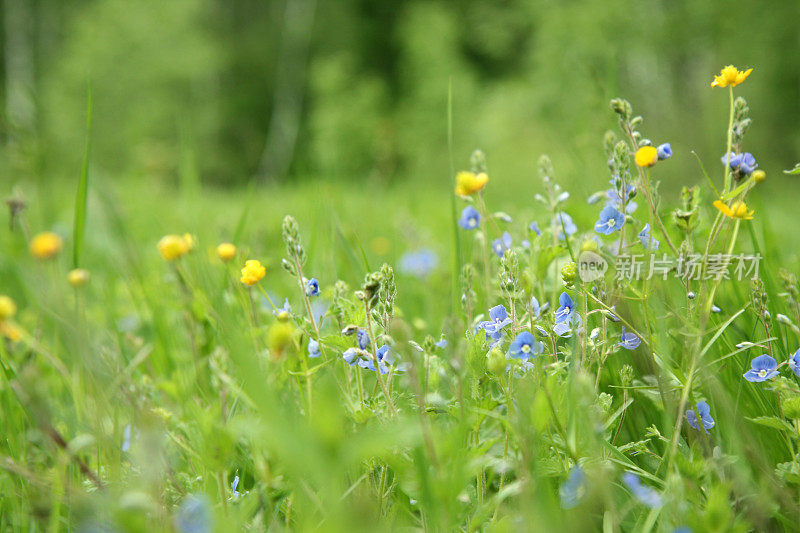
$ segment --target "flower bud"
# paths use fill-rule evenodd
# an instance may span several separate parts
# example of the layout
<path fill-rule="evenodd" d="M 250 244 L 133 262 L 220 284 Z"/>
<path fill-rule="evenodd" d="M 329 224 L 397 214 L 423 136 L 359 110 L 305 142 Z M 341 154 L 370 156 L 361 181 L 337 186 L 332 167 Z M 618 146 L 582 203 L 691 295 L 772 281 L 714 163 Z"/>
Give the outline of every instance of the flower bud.
<path fill-rule="evenodd" d="M 14 316 L 17 311 L 17 307 L 13 299 L 5 295 L 0 295 L 0 322 L 8 319 Z"/>
<path fill-rule="evenodd" d="M 87 269 L 76 268 L 69 272 L 67 277 L 69 284 L 73 287 L 78 288 L 84 286 L 88 284 L 90 280 L 90 273 Z"/>
<path fill-rule="evenodd" d="M 487 367 L 489 371 L 496 374 L 503 374 L 508 363 L 503 353 L 499 348 L 495 347 L 487 353 Z"/>
<path fill-rule="evenodd" d="M 766 172 L 760 169 L 756 169 L 752 174 L 752 177 L 755 183 L 760 183 L 766 180 Z"/>

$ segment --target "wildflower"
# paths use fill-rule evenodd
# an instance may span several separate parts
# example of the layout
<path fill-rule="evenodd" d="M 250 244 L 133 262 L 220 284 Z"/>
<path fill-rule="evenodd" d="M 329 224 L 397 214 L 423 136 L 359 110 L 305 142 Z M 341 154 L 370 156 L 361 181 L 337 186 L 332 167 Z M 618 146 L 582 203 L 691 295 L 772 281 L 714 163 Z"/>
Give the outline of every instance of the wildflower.
<path fill-rule="evenodd" d="M 625 331 L 624 325 L 622 328 L 621 339 L 618 345 L 623 348 L 630 350 L 634 350 L 641 344 L 641 339 L 634 333 Z"/>
<path fill-rule="evenodd" d="M 186 245 L 187 251 L 188 252 L 190 252 L 194 250 L 196 245 L 196 240 L 194 236 L 189 233 L 185 233 L 183 236 L 184 241 Z"/>
<path fill-rule="evenodd" d="M 487 367 L 491 373 L 502 374 L 508 367 L 507 361 L 501 350 L 494 346 L 487 354 Z"/>
<path fill-rule="evenodd" d="M 132 429 L 130 423 L 123 428 L 123 441 L 121 447 L 121 452 L 127 452 L 130 450 L 131 446 Z"/>
<path fill-rule="evenodd" d="M 217 246 L 216 251 L 217 256 L 223 261 L 227 262 L 233 259 L 237 252 L 237 248 L 234 244 L 230 243 L 222 243 Z"/>
<path fill-rule="evenodd" d="M 521 331 L 511 343 L 508 352 L 508 356 L 515 359 L 528 360 L 530 357 L 535 356 L 542 352 L 544 348 L 542 342 L 537 342 L 533 335 L 527 331 Z"/>
<path fill-rule="evenodd" d="M 487 173 L 480 173 L 476 174 L 468 171 L 461 171 L 456 176 L 456 182 L 455 193 L 460 196 L 470 196 L 482 190 L 488 182 L 489 179 Z"/>
<path fill-rule="evenodd" d="M 87 270 L 79 268 L 70 271 L 67 277 L 68 281 L 71 286 L 76 288 L 84 286 L 89 283 L 90 279 L 90 272 Z"/>
<path fill-rule="evenodd" d="M 541 312 L 541 308 L 538 299 L 533 295 L 530 300 L 530 310 L 532 318 L 535 320 L 539 318 Z"/>
<path fill-rule="evenodd" d="M 357 343 L 358 347 L 362 350 L 366 350 L 370 344 L 371 340 L 365 329 L 359 329 L 356 336 L 357 338 Z"/>
<path fill-rule="evenodd" d="M 654 489 L 642 484 L 640 479 L 636 474 L 629 472 L 625 472 L 622 477 L 623 481 L 636 498 L 642 503 L 648 507 L 654 508 L 661 506 L 661 497 Z"/>
<path fill-rule="evenodd" d="M 658 160 L 658 152 L 656 148 L 652 146 L 642 146 L 635 152 L 635 161 L 638 167 L 651 167 L 655 165 Z"/>
<path fill-rule="evenodd" d="M 361 350 L 354 348 L 349 348 L 343 352 L 342 356 L 345 362 L 352 366 L 355 365 L 360 357 Z"/>
<path fill-rule="evenodd" d="M 279 321 L 287 321 L 290 317 L 292 309 L 289 303 L 288 299 L 285 299 L 284 305 L 282 308 L 274 309 L 273 313 Z"/>
<path fill-rule="evenodd" d="M 642 231 L 638 235 L 639 239 L 645 249 L 649 250 L 654 251 L 658 250 L 659 242 L 655 238 L 650 235 L 650 224 L 646 223 Z"/>
<path fill-rule="evenodd" d="M 236 475 L 231 485 L 233 496 L 234 499 L 238 499 L 241 495 L 241 493 L 237 491 L 237 490 L 239 483 L 239 477 L 240 476 Z"/>
<path fill-rule="evenodd" d="M 730 207 L 720 200 L 717 200 L 712 203 L 716 208 L 726 216 L 733 219 L 753 220 L 754 210 L 748 210 L 746 203 L 742 201 L 735 201 Z"/>
<path fill-rule="evenodd" d="M 189 247 L 185 238 L 178 235 L 166 235 L 158 242 L 157 247 L 160 254 L 164 260 L 169 261 L 177 260 L 189 252 Z"/>
<path fill-rule="evenodd" d="M 621 229 L 625 222 L 625 216 L 612 206 L 607 206 L 601 211 L 599 220 L 595 225 L 595 231 L 604 235 L 608 235 L 617 230 Z"/>
<path fill-rule="evenodd" d="M 487 338 L 493 334 L 497 333 L 512 322 L 508 315 L 506 308 L 502 305 L 498 305 L 489 309 L 489 314 L 490 320 L 479 323 L 476 329 L 482 329 L 487 333 Z"/>
<path fill-rule="evenodd" d="M 632 185 L 627 185 L 621 196 L 616 187 L 615 179 L 611 179 L 610 182 L 613 187 L 608 189 L 605 194 L 608 199 L 606 205 L 611 206 L 619 210 L 621 209 L 624 202 L 624 212 L 631 215 L 638 208 L 638 204 L 632 199 L 636 194 L 636 188 Z"/>
<path fill-rule="evenodd" d="M 562 292 L 559 298 L 559 302 L 560 306 L 557 310 L 555 314 L 555 319 L 556 323 L 560 323 L 564 322 L 571 317 L 574 311 L 574 303 L 568 293 Z"/>
<path fill-rule="evenodd" d="M 319 295 L 319 283 L 316 278 L 312 278 L 305 281 L 305 290 L 306 296 L 311 297 Z"/>
<path fill-rule="evenodd" d="M 58 235 L 52 232 L 42 232 L 33 237 L 29 246 L 30 252 L 36 259 L 48 259 L 53 257 L 59 253 L 63 245 L 62 240 Z"/>
<path fill-rule="evenodd" d="M 0 322 L 2 322 L 13 317 L 17 313 L 17 308 L 16 304 L 13 299 L 8 296 L 4 295 L 0 295 Z"/>
<path fill-rule="evenodd" d="M 708 429 L 715 427 L 715 422 L 710 413 L 710 407 L 708 403 L 702 401 L 697 403 L 697 413 L 693 410 L 687 410 L 685 414 L 688 424 L 695 429 L 700 429 L 698 422 L 698 414 L 701 423 L 706 434 L 709 434 Z"/>
<path fill-rule="evenodd" d="M 724 165 L 728 164 L 732 170 L 735 170 L 747 175 L 751 174 L 759 166 L 755 158 L 751 153 L 747 152 L 740 154 L 730 152 L 722 156 L 721 160 Z"/>
<path fill-rule="evenodd" d="M 742 83 L 749 76 L 753 69 L 752 68 L 745 71 L 740 71 L 732 65 L 728 65 L 721 69 L 720 75 L 714 75 L 714 79 L 711 83 L 711 87 L 719 87 L 723 88 L 729 86 L 734 87 Z"/>
<path fill-rule="evenodd" d="M 766 180 L 766 175 L 765 171 L 759 169 L 752 172 L 752 177 L 755 183 L 760 183 Z"/>
<path fill-rule="evenodd" d="M 414 252 L 408 252 L 401 257 L 400 262 L 400 271 L 420 278 L 424 278 L 434 270 L 438 264 L 438 257 L 431 249 L 422 249 Z"/>
<path fill-rule="evenodd" d="M 536 221 L 532 221 L 529 226 L 529 230 L 534 232 L 537 236 L 541 236 L 541 230 L 540 230 Z"/>
<path fill-rule="evenodd" d="M 0 336 L 3 336 L 7 338 L 12 342 L 18 342 L 22 337 L 22 332 L 19 327 L 12 323 L 8 321 L 0 321 Z"/>
<path fill-rule="evenodd" d="M 313 339 L 310 339 L 308 345 L 308 358 L 318 358 L 321 354 L 319 342 Z"/>
<path fill-rule="evenodd" d="M 446 348 L 448 345 L 448 341 L 442 336 L 439 341 L 435 343 L 435 346 L 439 348 Z"/>
<path fill-rule="evenodd" d="M 212 529 L 212 513 L 208 499 L 203 495 L 189 495 L 184 499 L 179 508 L 175 517 L 175 527 L 181 533 L 211 533 Z"/>
<path fill-rule="evenodd" d="M 466 230 L 471 230 L 476 229 L 479 225 L 481 218 L 479 212 L 471 204 L 463 209 L 460 219 L 458 223 L 460 227 Z"/>
<path fill-rule="evenodd" d="M 247 260 L 244 267 L 241 270 L 241 282 L 246 285 L 253 286 L 263 279 L 266 273 L 265 267 L 257 260 Z"/>
<path fill-rule="evenodd" d="M 501 238 L 496 239 L 492 241 L 492 248 L 496 255 L 502 258 L 506 251 L 510 249 L 512 244 L 512 237 L 508 232 L 504 232 Z"/>
<path fill-rule="evenodd" d="M 551 221 L 551 226 L 554 227 L 558 234 L 560 240 L 564 240 L 566 236 L 571 236 L 577 232 L 577 227 L 568 213 L 560 212 L 555 214 Z"/>
<path fill-rule="evenodd" d="M 553 328 L 553 332 L 560 337 L 567 337 L 571 336 L 573 332 L 578 333 L 582 332 L 582 320 L 580 314 L 573 312 L 566 321 L 560 323 L 556 323 Z"/>
<path fill-rule="evenodd" d="M 696 295 L 693 291 L 689 291 L 687 294 L 687 298 L 691 299 L 693 300 L 696 296 Z"/>
<path fill-rule="evenodd" d="M 751 369 L 744 374 L 744 378 L 751 382 L 763 382 L 776 377 L 779 373 L 777 370 L 777 361 L 769 355 L 765 354 L 755 358 L 751 362 Z"/>
<path fill-rule="evenodd" d="M 664 160 L 670 158 L 673 154 L 670 143 L 663 143 L 657 147 L 657 154 L 658 160 Z"/>
<path fill-rule="evenodd" d="M 790 369 L 794 372 L 796 376 L 800 377 L 800 349 L 798 349 L 791 357 L 788 361 L 788 365 Z"/>
<path fill-rule="evenodd" d="M 559 494 L 561 502 L 561 506 L 564 510 L 576 507 L 582 500 L 586 493 L 586 476 L 582 468 L 576 465 L 571 468 L 568 478 L 561 486 L 559 490 Z"/>

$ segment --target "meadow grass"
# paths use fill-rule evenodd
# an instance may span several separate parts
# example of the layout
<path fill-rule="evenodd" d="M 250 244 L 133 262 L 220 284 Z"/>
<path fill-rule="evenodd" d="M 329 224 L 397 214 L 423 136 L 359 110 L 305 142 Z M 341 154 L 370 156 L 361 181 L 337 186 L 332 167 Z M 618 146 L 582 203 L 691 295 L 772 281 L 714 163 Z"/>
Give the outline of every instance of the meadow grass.
<path fill-rule="evenodd" d="M 143 179 L 115 182 L 84 167 L 74 204 L 75 184 L 23 185 L 11 192 L 12 224 L 0 230 L 0 291 L 15 301 L 16 312 L 0 304 L 0 405 L 4 436 L 0 449 L 0 526 L 4 530 L 144 531 L 277 530 L 500 530 L 709 531 L 799 529 L 800 390 L 790 359 L 800 342 L 797 278 L 780 267 L 797 261 L 788 251 L 800 237 L 783 225 L 791 198 L 759 199 L 772 187 L 754 172 L 708 160 L 686 184 L 700 187 L 678 196 L 667 158 L 650 165 L 640 121 L 623 100 L 612 102 L 621 130 L 604 141 L 609 168 L 596 179 L 569 180 L 572 196 L 558 186 L 558 160 L 539 159 L 538 178 L 479 180 L 487 162 L 481 152 L 456 167 L 468 169 L 454 205 L 452 173 L 415 187 L 311 183 L 233 191 L 203 189 L 189 174 L 176 186 Z M 657 238 L 660 253 L 758 253 L 761 257 L 757 279 L 693 281 L 670 270 L 665 279 L 618 279 L 613 268 L 597 280 L 577 275 L 587 251 L 612 264 L 629 251 L 650 259 Z M 741 122 L 748 117 L 731 91 L 731 120 L 720 136 L 735 153 L 743 152 Z M 756 383 L 742 377 L 756 355 L 773 356 L 782 374 Z M 64 250 L 30 249 L 35 234 L 51 229 L 65 240 Z M 241 282 L 245 260 L 259 260 L 267 275 Z M 604 236 L 594 225 L 608 213 L 626 222 Z M 456 221 L 468 205 L 478 214 L 476 228 L 461 228 Z M 222 241 L 236 244 L 236 255 L 227 262 L 214 251 Z M 74 266 L 90 271 L 91 282 L 67 283 Z M 753 221 L 737 216 L 734 200 L 756 208 Z M 732 217 L 711 205 L 722 196 Z M 596 189 L 598 204 L 583 201 Z M 319 280 L 319 296 L 307 279 Z M 646 222 L 650 236 L 637 237 Z"/>

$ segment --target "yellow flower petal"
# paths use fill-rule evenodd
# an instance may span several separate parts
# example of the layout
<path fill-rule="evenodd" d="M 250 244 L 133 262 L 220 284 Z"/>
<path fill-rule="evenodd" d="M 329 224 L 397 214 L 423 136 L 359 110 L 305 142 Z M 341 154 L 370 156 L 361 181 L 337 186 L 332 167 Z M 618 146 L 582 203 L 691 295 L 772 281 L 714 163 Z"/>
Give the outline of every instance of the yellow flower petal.
<path fill-rule="evenodd" d="M 650 167 L 655 165 L 658 159 L 657 149 L 652 146 L 643 146 L 637 150 L 635 156 L 635 160 L 636 164 L 640 167 Z"/>

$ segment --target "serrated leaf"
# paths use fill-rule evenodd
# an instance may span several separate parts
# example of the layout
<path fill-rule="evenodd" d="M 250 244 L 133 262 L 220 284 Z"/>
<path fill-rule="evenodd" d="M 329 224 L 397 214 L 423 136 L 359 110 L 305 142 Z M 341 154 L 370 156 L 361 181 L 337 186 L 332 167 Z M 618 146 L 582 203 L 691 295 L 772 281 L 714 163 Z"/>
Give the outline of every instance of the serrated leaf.
<path fill-rule="evenodd" d="M 757 424 L 783 431 L 793 432 L 792 426 L 785 421 L 779 418 L 770 416 L 763 416 L 761 417 L 752 418 L 748 417 L 747 419 Z"/>

